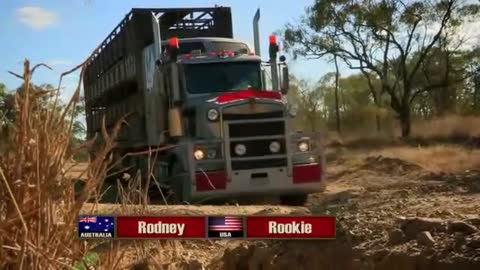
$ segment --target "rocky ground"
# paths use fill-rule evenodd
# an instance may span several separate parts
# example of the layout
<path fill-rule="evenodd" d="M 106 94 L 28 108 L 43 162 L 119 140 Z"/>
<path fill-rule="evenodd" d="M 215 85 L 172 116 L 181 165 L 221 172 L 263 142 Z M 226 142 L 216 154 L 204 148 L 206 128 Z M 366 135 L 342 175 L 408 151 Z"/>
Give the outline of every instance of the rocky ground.
<path fill-rule="evenodd" d="M 146 210 L 151 213 L 201 214 L 326 214 L 337 216 L 337 238 L 333 240 L 313 241 L 237 241 L 155 241 L 142 243 L 142 252 L 138 252 L 137 244 L 121 243 L 128 247 L 123 256 L 128 259 L 128 265 L 137 269 L 221 269 L 246 269 L 250 270 L 285 269 L 421 269 L 480 269 L 480 168 L 465 169 L 463 163 L 460 171 L 456 170 L 428 169 L 437 160 L 434 156 L 422 163 L 416 156 L 410 160 L 396 158 L 383 152 L 335 153 L 329 158 L 327 174 L 328 184 L 326 193 L 312 194 L 306 207 L 258 206 L 152 206 Z M 99 212 L 118 212 L 118 206 L 104 205 L 99 208 Z"/>

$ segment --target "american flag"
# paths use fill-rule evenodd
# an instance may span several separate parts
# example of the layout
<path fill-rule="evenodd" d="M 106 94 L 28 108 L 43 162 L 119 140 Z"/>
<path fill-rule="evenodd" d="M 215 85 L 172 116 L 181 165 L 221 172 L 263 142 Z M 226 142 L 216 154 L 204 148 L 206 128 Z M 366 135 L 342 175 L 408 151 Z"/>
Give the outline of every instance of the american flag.
<path fill-rule="evenodd" d="M 243 218 L 241 217 L 209 217 L 208 220 L 208 227 L 209 231 L 243 231 Z"/>

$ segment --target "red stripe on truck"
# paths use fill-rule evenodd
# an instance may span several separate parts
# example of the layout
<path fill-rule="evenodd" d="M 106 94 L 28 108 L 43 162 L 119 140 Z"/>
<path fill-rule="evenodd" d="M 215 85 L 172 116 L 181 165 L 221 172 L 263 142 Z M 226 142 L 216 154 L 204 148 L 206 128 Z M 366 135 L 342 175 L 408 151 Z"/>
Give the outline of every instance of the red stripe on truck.
<path fill-rule="evenodd" d="M 300 183 L 317 182 L 321 181 L 321 179 L 322 169 L 320 164 L 315 163 L 313 164 L 308 164 L 294 165 L 293 168 L 293 182 L 296 183 Z"/>
<path fill-rule="evenodd" d="M 246 89 L 244 90 L 237 90 L 233 92 L 226 93 L 221 95 L 216 98 L 216 102 L 220 103 L 224 103 L 241 100 L 253 98 L 274 99 L 280 100 L 282 99 L 282 95 L 278 92 L 270 91 L 262 91 L 251 89 Z"/>
<path fill-rule="evenodd" d="M 225 171 L 206 171 L 204 172 L 196 172 L 195 178 L 196 182 L 196 190 L 199 191 L 208 191 L 221 189 L 222 190 L 226 189 L 227 177 L 227 175 Z"/>

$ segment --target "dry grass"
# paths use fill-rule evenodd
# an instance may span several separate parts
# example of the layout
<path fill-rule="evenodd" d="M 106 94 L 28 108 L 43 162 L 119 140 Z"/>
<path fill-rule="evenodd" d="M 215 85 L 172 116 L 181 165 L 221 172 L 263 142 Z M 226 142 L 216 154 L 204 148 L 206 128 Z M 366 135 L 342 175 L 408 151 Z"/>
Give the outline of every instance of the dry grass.
<path fill-rule="evenodd" d="M 99 191 L 104 180 L 115 165 L 112 161 L 112 151 L 115 147 L 115 139 L 124 121 L 121 118 L 109 134 L 103 125 L 102 131 L 103 145 L 99 146 L 90 141 L 85 144 L 82 149 L 96 146 L 95 159 L 86 163 L 78 164 L 72 159 L 76 152 L 71 150 L 69 145 L 72 135 L 73 113 L 79 100 L 80 80 L 74 95 L 66 107 L 62 110 L 58 104 L 59 91 L 49 92 L 32 88 L 31 79 L 35 69 L 43 64 L 30 68 L 30 62 L 25 60 L 23 75 L 10 72 L 24 81 L 25 90 L 17 93 L 15 97 L 16 113 L 13 127 L 6 139 L 8 147 L 0 152 L 0 269 L 130 269 L 146 269 L 140 267 L 148 265 L 160 270 L 161 263 L 171 262 L 180 255 L 182 248 L 170 241 L 84 241 L 77 239 L 76 227 L 79 214 L 94 214 L 98 208 Z M 143 214 L 147 212 L 147 192 L 148 182 L 157 180 L 147 179 L 146 185 L 138 173 L 129 182 L 128 186 L 120 190 L 122 204 L 119 209 L 122 214 Z M 127 155 L 148 155 L 149 161 L 155 160 L 158 152 L 164 149 L 150 149 L 144 153 L 131 153 Z M 75 194 L 74 182 L 81 178 L 85 185 L 80 194 Z M 60 89 L 63 76 L 75 70 L 62 74 L 58 89 Z M 86 203 L 93 198 L 95 203 Z M 166 253 L 162 249 L 172 251 Z"/>
<path fill-rule="evenodd" d="M 31 68 L 28 60 L 25 60 L 23 75 L 13 74 L 23 80 L 26 89 L 16 94 L 15 103 L 16 112 L 14 125 L 7 138 L 9 147 L 0 154 L 0 269 L 69 269 L 83 260 L 95 243 L 77 240 L 75 227 L 80 211 L 88 199 L 95 195 L 106 174 L 111 151 L 114 146 L 114 138 L 120 127 L 121 121 L 110 135 L 103 129 L 104 145 L 98 149 L 97 155 L 81 173 L 86 182 L 86 187 L 75 201 L 73 179 L 68 176 L 73 153 L 69 149 L 73 120 L 71 116 L 79 100 L 80 81 L 73 97 L 63 110 L 58 105 L 58 91 L 54 93 L 33 89 L 31 81 L 35 69 L 41 64 Z M 105 256 L 104 265 L 118 258 L 117 252 L 111 252 Z"/>
<path fill-rule="evenodd" d="M 407 146 L 391 147 L 381 150 L 375 153 L 383 156 L 405 160 L 419 165 L 428 170 L 435 172 L 458 173 L 464 172 L 467 170 L 480 170 L 480 150 L 474 150 L 459 146 L 447 145 L 436 145 L 438 146 L 418 147 L 409 147 Z"/>
<path fill-rule="evenodd" d="M 426 120 L 416 120 L 412 121 L 412 133 L 410 139 L 402 141 L 400 138 L 400 129 L 397 127 L 392 130 L 390 128 L 384 129 L 379 133 L 374 131 L 367 133 L 359 131 L 347 133 L 340 135 L 332 130 L 325 133 L 325 143 L 330 146 L 345 146 L 357 148 L 376 148 L 401 144 L 406 142 L 415 144 L 420 143 L 424 144 L 439 143 L 480 144 L 480 116 L 474 116 L 449 115 L 443 117 Z"/>
<path fill-rule="evenodd" d="M 412 128 L 414 137 L 429 138 L 439 138 L 466 139 L 480 136 L 480 117 L 476 116 L 470 116 L 451 115 L 440 118 L 432 119 L 431 120 L 417 121 L 414 122 Z"/>
<path fill-rule="evenodd" d="M 445 117 L 429 120 L 413 122 L 412 131 L 413 143 L 420 139 L 426 142 L 434 142 L 457 143 L 470 146 L 446 145 L 436 145 L 421 147 L 413 147 L 405 146 L 389 147 L 380 151 L 382 155 L 394 158 L 398 158 L 416 163 L 429 170 L 437 172 L 459 173 L 468 170 L 476 170 L 480 169 L 480 150 L 471 148 L 479 143 L 476 141 L 480 136 L 480 117 L 476 116 L 468 116 L 450 115 Z"/>

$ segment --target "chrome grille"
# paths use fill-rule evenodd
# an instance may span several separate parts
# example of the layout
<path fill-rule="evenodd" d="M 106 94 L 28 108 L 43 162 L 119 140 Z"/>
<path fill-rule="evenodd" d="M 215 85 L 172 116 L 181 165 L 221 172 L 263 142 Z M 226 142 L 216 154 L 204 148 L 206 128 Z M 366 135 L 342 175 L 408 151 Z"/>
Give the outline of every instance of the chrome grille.
<path fill-rule="evenodd" d="M 230 114 L 226 123 L 230 142 L 229 149 L 230 155 L 232 159 L 231 164 L 232 170 L 258 169 L 262 168 L 283 167 L 287 167 L 287 147 L 285 139 L 285 135 L 286 129 L 283 117 L 283 112 L 274 112 L 251 114 L 245 114 L 240 117 Z M 238 156 L 235 152 L 235 146 L 240 143 L 245 144 L 247 151 L 243 156 Z M 281 147 L 279 153 L 272 153 L 269 148 L 270 143 L 274 141 L 280 142 Z M 258 157 L 264 157 L 261 159 Z"/>

